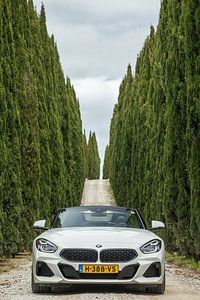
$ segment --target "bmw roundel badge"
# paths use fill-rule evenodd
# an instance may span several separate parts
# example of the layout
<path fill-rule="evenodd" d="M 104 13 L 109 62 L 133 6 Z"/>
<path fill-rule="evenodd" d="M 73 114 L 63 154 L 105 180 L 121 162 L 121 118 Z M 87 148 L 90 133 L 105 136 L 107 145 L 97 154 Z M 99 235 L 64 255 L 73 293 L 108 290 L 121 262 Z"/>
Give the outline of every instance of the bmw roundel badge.
<path fill-rule="evenodd" d="M 97 244 L 96 247 L 97 248 L 101 248 L 103 246 L 101 244 Z"/>

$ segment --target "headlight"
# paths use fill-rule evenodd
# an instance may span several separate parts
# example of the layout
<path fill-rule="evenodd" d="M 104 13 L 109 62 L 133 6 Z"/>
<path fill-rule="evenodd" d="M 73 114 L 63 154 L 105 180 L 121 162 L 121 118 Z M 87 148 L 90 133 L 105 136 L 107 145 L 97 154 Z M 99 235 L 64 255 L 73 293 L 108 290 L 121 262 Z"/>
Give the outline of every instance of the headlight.
<path fill-rule="evenodd" d="M 51 242 L 45 239 L 41 238 L 39 239 L 37 239 L 36 242 L 36 246 L 39 251 L 47 253 L 53 253 L 58 249 L 56 245 L 55 245 Z"/>
<path fill-rule="evenodd" d="M 140 249 L 144 254 L 155 253 L 159 251 L 160 251 L 161 247 L 162 244 L 160 240 L 154 239 L 156 240 L 153 240 L 143 245 Z"/>

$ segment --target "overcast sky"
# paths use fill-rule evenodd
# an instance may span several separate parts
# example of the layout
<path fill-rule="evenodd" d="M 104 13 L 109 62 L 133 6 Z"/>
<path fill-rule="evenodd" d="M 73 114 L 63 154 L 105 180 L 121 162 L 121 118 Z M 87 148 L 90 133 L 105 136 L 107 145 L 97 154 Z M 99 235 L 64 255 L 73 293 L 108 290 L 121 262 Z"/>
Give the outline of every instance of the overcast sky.
<path fill-rule="evenodd" d="M 88 135 L 90 130 L 96 132 L 101 160 L 103 160 L 105 146 L 108 142 L 109 132 L 109 128 L 114 105 L 117 101 L 119 86 L 121 81 L 124 76 L 129 62 L 134 67 L 137 56 L 143 45 L 146 37 L 149 33 L 150 25 L 156 26 L 158 22 L 160 4 L 160 0 L 42 0 L 33 0 L 38 11 L 43 1 L 46 11 L 47 25 L 49 34 L 54 34 L 58 47 L 62 65 L 65 75 L 69 76 L 75 88 L 76 94 L 80 101 L 81 111 L 83 125 Z"/>

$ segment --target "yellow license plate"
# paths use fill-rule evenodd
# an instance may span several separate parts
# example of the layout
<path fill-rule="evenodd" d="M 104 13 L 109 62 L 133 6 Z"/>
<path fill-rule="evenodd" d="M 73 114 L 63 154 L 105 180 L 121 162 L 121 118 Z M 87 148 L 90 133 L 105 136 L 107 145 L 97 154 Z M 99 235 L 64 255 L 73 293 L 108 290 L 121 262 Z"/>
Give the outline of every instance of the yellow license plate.
<path fill-rule="evenodd" d="M 79 273 L 111 273 L 109 274 L 114 273 L 119 273 L 119 266 L 117 265 L 81 265 L 83 264 L 79 265 Z"/>

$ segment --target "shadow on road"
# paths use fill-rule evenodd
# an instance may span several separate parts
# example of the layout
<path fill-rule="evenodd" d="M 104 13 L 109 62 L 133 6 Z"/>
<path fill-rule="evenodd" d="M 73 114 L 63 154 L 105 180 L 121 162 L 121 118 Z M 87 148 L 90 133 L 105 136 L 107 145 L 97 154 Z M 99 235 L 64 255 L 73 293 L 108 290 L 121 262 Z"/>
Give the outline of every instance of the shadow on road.
<path fill-rule="evenodd" d="M 115 285 L 108 285 L 110 286 L 100 285 L 76 285 L 76 286 L 65 288 L 60 287 L 52 289 L 51 295 L 55 294 L 56 295 L 61 295 L 68 294 L 66 295 L 82 294 L 86 294 L 84 293 L 91 294 L 113 294 L 111 293 L 120 294 L 128 294 L 143 295 L 156 296 L 156 295 L 144 293 L 145 292 L 134 289 L 131 287 Z"/>

